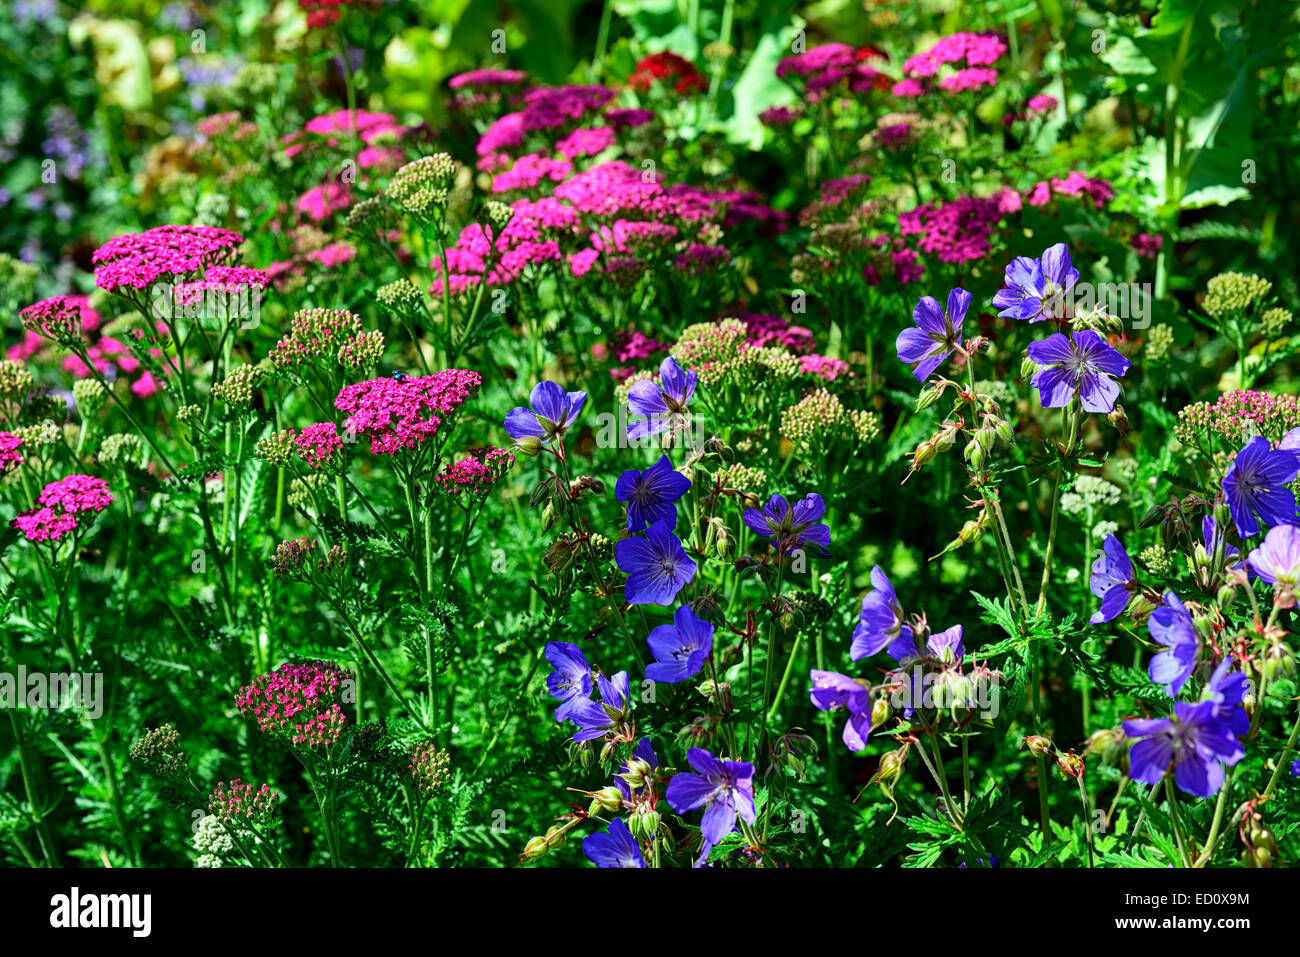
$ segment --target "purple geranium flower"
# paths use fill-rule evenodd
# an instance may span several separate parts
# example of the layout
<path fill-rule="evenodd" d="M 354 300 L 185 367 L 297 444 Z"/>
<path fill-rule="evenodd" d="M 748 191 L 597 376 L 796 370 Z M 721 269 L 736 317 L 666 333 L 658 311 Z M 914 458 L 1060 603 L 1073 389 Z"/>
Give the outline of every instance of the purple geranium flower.
<path fill-rule="evenodd" d="M 842 733 L 842 739 L 849 750 L 856 752 L 864 749 L 871 727 L 872 702 L 867 688 L 851 678 L 835 672 L 812 670 L 810 674 L 812 679 L 811 700 L 814 706 L 823 711 L 848 709 L 849 716 Z"/>
<path fill-rule="evenodd" d="M 658 521 L 650 525 L 645 537 L 630 537 L 615 544 L 615 554 L 618 567 L 628 575 L 625 590 L 625 597 L 629 604 L 648 604 L 671 605 L 678 593 L 694 576 L 697 567 L 664 521 Z"/>
<path fill-rule="evenodd" d="M 1103 544 L 1103 554 L 1091 567 L 1090 587 L 1094 595 L 1101 599 L 1101 607 L 1090 617 L 1090 623 L 1099 624 L 1113 620 L 1124 610 L 1133 591 L 1138 588 L 1132 563 L 1118 538 L 1113 535 L 1107 535 Z"/>
<path fill-rule="evenodd" d="M 639 381 L 630 388 L 628 394 L 629 412 L 646 417 L 628 426 L 628 437 L 633 439 L 651 436 L 671 427 L 676 428 L 685 424 L 689 403 L 696 387 L 697 372 L 684 370 L 673 356 L 668 356 L 660 365 L 658 383 L 648 380 Z"/>
<path fill-rule="evenodd" d="M 862 600 L 859 622 L 853 631 L 850 658 L 855 661 L 878 653 L 897 639 L 903 631 L 909 631 L 903 624 L 903 614 L 892 585 L 880 566 L 874 566 L 870 576 L 873 588 Z"/>
<path fill-rule="evenodd" d="M 701 830 L 703 841 L 699 863 L 706 861 L 710 850 L 735 828 L 737 816 L 750 825 L 756 820 L 753 779 L 755 766 L 747 762 L 720 760 L 705 749 L 692 748 L 687 751 L 688 763 L 698 773 L 679 773 L 670 780 L 665 795 L 667 802 L 680 815 L 704 806 Z"/>
<path fill-rule="evenodd" d="M 1079 279 L 1080 274 L 1073 266 L 1067 247 L 1063 242 L 1046 249 L 1039 260 L 1026 257 L 1016 257 L 1005 269 L 1005 288 L 994 295 L 993 302 L 1001 317 L 1037 322 L 1047 318 L 1061 318 L 1064 314 L 1064 295 Z"/>
<path fill-rule="evenodd" d="M 639 844 L 624 821 L 616 818 L 604 832 L 596 832 L 586 837 L 583 842 L 583 850 L 588 859 L 601 868 L 645 868 L 645 864 Z"/>
<path fill-rule="evenodd" d="M 755 532 L 770 539 L 779 554 L 786 554 L 804 546 L 812 546 L 817 549 L 818 557 L 829 558 L 830 531 L 827 524 L 815 524 L 825 513 L 825 503 L 819 494 L 810 493 L 791 507 L 783 496 L 773 494 L 762 510 L 748 509 L 743 514 L 744 523 Z"/>
<path fill-rule="evenodd" d="M 579 698 L 574 700 L 568 716 L 579 728 L 572 738 L 576 743 L 601 737 L 616 728 L 630 717 L 632 709 L 628 674 L 624 670 L 607 679 L 603 675 L 597 676 L 597 686 L 601 698 L 600 702 Z"/>
<path fill-rule="evenodd" d="M 566 393 L 562 387 L 553 381 L 544 380 L 537 383 L 530 395 L 530 408 L 516 407 L 505 416 L 504 424 L 507 432 L 517 440 L 536 438 L 542 441 L 561 438 L 576 420 L 587 398 L 587 392 Z"/>
<path fill-rule="evenodd" d="M 1096 331 L 1080 330 L 1072 333 L 1070 339 L 1060 332 L 1028 346 L 1028 357 L 1039 367 L 1030 383 L 1039 390 L 1043 408 L 1064 408 L 1078 395 L 1085 411 L 1096 413 L 1110 413 L 1121 391 L 1115 377 L 1124 376 L 1130 365 L 1129 360 L 1108 345 Z"/>
<path fill-rule="evenodd" d="M 960 344 L 961 327 L 972 297 L 970 293 L 959 287 L 949 292 L 946 314 L 932 296 L 921 297 L 912 315 L 917 328 L 904 329 L 897 337 L 896 350 L 899 359 L 912 366 L 914 375 L 918 382 L 923 382 Z"/>
<path fill-rule="evenodd" d="M 1300 465 L 1296 452 L 1288 449 L 1273 450 L 1265 437 L 1255 436 L 1238 453 L 1221 483 L 1231 516 L 1242 539 L 1258 534 L 1259 526 L 1256 517 L 1268 525 L 1293 525 L 1297 523 L 1295 497 L 1286 486 L 1295 480 Z"/>
<path fill-rule="evenodd" d="M 1276 525 L 1266 534 L 1262 544 L 1250 552 L 1249 559 L 1250 566 L 1268 583 L 1277 586 L 1289 586 L 1294 590 L 1300 582 L 1300 529 L 1290 525 Z"/>
<path fill-rule="evenodd" d="M 589 698 L 593 689 L 590 665 L 578 645 L 566 642 L 548 642 L 544 650 L 545 657 L 555 670 L 546 679 L 547 688 L 552 697 L 563 702 L 555 711 L 555 719 L 560 722 L 567 720 L 576 703 Z"/>
<path fill-rule="evenodd" d="M 1202 526 L 1203 542 L 1208 555 L 1213 556 L 1223 534 L 1217 527 L 1216 521 L 1212 515 L 1203 516 Z M 1225 559 L 1238 555 L 1239 551 L 1236 547 L 1224 541 L 1224 555 Z"/>
<path fill-rule="evenodd" d="M 1158 784 L 1173 763 L 1176 782 L 1181 791 L 1203 799 L 1217 793 L 1224 780 L 1224 764 L 1233 765 L 1244 756 L 1244 749 L 1228 725 L 1216 716 L 1216 705 L 1212 700 L 1194 704 L 1175 702 L 1173 718 L 1128 720 L 1122 723 L 1125 734 L 1136 741 L 1130 754 L 1130 777 L 1140 783 Z"/>
<path fill-rule="evenodd" d="M 1167 649 L 1155 655 L 1149 664 L 1149 676 L 1154 683 L 1163 685 L 1171 698 L 1177 695 L 1195 668 L 1199 646 L 1191 615 L 1176 595 L 1170 590 L 1165 596 L 1166 604 L 1153 611 L 1148 621 L 1148 629 L 1152 638 Z"/>
<path fill-rule="evenodd" d="M 645 668 L 646 677 L 651 680 L 672 683 L 688 679 L 699 673 L 711 654 L 714 630 L 714 625 L 699 618 L 690 607 L 685 605 L 676 610 L 673 623 L 656 627 L 646 639 L 656 660 Z"/>
<path fill-rule="evenodd" d="M 1243 736 L 1249 731 L 1250 719 L 1242 703 L 1250 687 L 1249 679 L 1241 672 L 1231 671 L 1231 659 L 1225 659 L 1216 669 L 1209 681 L 1202 700 L 1214 702 L 1215 708 L 1214 714 L 1234 735 Z"/>
<path fill-rule="evenodd" d="M 657 521 L 664 521 L 670 528 L 675 525 L 677 511 L 674 505 L 690 487 L 691 481 L 675 470 L 668 456 L 663 455 L 660 460 L 643 471 L 627 470 L 620 475 L 615 487 L 615 498 L 621 502 L 627 502 L 628 530 L 635 532 L 643 529 Z"/>
<path fill-rule="evenodd" d="M 888 648 L 888 654 L 901 664 L 912 660 L 930 657 L 939 659 L 943 664 L 960 664 L 964 656 L 962 641 L 963 625 L 955 625 L 943 631 L 930 635 L 923 649 L 917 645 L 913 633 L 908 629 L 904 629 L 900 635 Z"/>

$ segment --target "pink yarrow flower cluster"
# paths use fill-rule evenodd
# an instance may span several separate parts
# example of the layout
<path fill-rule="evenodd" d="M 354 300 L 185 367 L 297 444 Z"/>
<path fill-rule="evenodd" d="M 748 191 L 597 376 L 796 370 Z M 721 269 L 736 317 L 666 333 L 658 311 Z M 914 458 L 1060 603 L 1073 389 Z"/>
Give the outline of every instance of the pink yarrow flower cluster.
<path fill-rule="evenodd" d="M 810 329 L 791 325 L 787 320 L 773 315 L 750 313 L 741 313 L 734 316 L 745 323 L 747 334 L 746 344 L 752 347 L 758 348 L 769 347 L 778 347 L 797 355 L 806 355 L 812 352 L 815 347 L 814 335 Z"/>
<path fill-rule="evenodd" d="M 26 459 L 18 450 L 24 442 L 20 437 L 8 432 L 0 432 L 0 474 L 5 474 L 11 467 L 25 463 Z"/>
<path fill-rule="evenodd" d="M 472 451 L 466 458 L 452 464 L 441 474 L 436 477 L 436 483 L 443 492 L 454 497 L 485 495 L 513 465 L 515 456 L 509 449 L 497 447 Z"/>
<path fill-rule="evenodd" d="M 93 519 L 94 515 L 104 510 L 114 500 L 104 480 L 86 475 L 74 474 L 45 486 L 37 500 L 37 507 L 21 514 L 11 521 L 11 526 L 19 529 L 29 541 L 40 543 L 56 542 Z"/>
<path fill-rule="evenodd" d="M 1130 241 L 1130 246 L 1139 258 L 1156 259 L 1163 246 L 1163 236 L 1159 234 L 1152 234 L 1141 232 L 1135 235 Z"/>
<path fill-rule="evenodd" d="M 1030 206 L 1039 207 L 1046 205 L 1057 195 L 1072 196 L 1082 196 L 1092 201 L 1096 209 L 1104 208 L 1115 196 L 1114 190 L 1108 181 L 1088 176 L 1084 173 L 1076 170 L 1071 172 L 1064 178 L 1053 178 L 1037 183 L 1025 193 L 1025 200 Z"/>
<path fill-rule="evenodd" d="M 347 414 L 345 428 L 371 439 L 371 451 L 377 454 L 393 454 L 415 449 L 438 434 L 445 421 L 453 417 L 477 391 L 482 381 L 478 373 L 461 369 L 450 369 L 423 376 L 372 379 L 344 387 L 336 397 L 335 408 Z"/>
<path fill-rule="evenodd" d="M 449 87 L 454 90 L 495 88 L 502 87 L 517 87 L 527 81 L 527 75 L 523 70 L 500 69 L 479 69 L 454 75 L 448 82 Z"/>
<path fill-rule="evenodd" d="M 264 783 L 260 788 L 237 777 L 228 783 L 218 782 L 209 796 L 208 811 L 224 824 L 235 826 L 262 825 L 268 822 L 280 800 L 280 795 Z"/>
<path fill-rule="evenodd" d="M 20 311 L 19 316 L 25 328 L 31 333 L 60 343 L 79 342 L 82 334 L 82 310 L 87 297 L 61 295 L 41 300 L 26 307 Z"/>
<path fill-rule="evenodd" d="M 842 43 L 831 43 L 818 46 L 799 54 L 784 58 L 777 64 L 776 75 L 781 78 L 797 76 L 803 79 L 803 90 L 814 102 L 823 92 L 846 83 L 850 92 L 862 92 L 889 87 L 889 78 L 861 61 L 868 59 L 885 59 L 884 53 L 874 47 L 854 48 Z"/>
<path fill-rule="evenodd" d="M 1004 190 L 987 197 L 965 196 L 944 205 L 926 204 L 899 215 L 899 233 L 904 236 L 917 235 L 917 247 L 923 252 L 935 254 L 942 262 L 959 263 L 982 259 L 991 252 L 991 237 L 1004 216 L 1021 209 L 1020 196 L 1011 190 Z"/>
<path fill-rule="evenodd" d="M 982 67 L 991 66 L 1006 52 L 1007 46 L 1002 37 L 996 34 L 978 34 L 961 32 L 946 36 L 934 44 L 929 50 L 913 56 L 904 62 L 903 72 L 906 76 L 922 78 L 931 77 L 938 73 L 942 66 L 964 64 L 968 67 Z"/>
<path fill-rule="evenodd" d="M 337 426 L 331 422 L 308 425 L 295 437 L 294 444 L 301 459 L 311 468 L 316 470 L 336 464 L 343 445 L 342 439 L 338 433 Z"/>
<path fill-rule="evenodd" d="M 155 227 L 142 233 L 119 236 L 100 247 L 92 256 L 97 287 L 111 292 L 122 288 L 145 289 L 161 279 L 200 273 L 212 266 L 230 264 L 244 240 L 240 234 L 227 229 L 205 226 L 169 226 Z"/>
<path fill-rule="evenodd" d="M 272 672 L 256 677 L 236 695 L 235 703 L 241 713 L 256 720 L 260 731 L 285 738 L 293 745 L 308 747 L 328 746 L 336 742 L 346 721 L 341 705 L 343 688 L 353 677 L 351 672 L 333 663 L 320 660 L 300 665 L 286 664 Z"/>

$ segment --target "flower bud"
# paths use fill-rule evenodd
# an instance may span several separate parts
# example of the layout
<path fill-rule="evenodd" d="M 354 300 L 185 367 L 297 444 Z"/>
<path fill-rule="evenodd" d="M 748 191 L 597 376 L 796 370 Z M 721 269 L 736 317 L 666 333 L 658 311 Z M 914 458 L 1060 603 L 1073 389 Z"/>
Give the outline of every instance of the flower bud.
<path fill-rule="evenodd" d="M 593 793 L 593 805 L 606 812 L 615 812 L 621 809 L 623 802 L 622 794 L 616 786 L 609 785 Z"/>
<path fill-rule="evenodd" d="M 635 807 L 627 820 L 628 827 L 632 834 L 640 840 L 645 841 L 652 839 L 659 828 L 660 816 L 648 802 L 642 802 Z"/>
<path fill-rule="evenodd" d="M 963 525 L 958 537 L 962 544 L 970 544 L 976 541 L 981 537 L 985 523 L 980 519 L 969 520 Z"/>
<path fill-rule="evenodd" d="M 1294 657 L 1286 646 L 1278 644 L 1271 646 L 1265 654 L 1264 671 L 1270 680 L 1282 677 L 1292 677 L 1296 670 Z"/>
<path fill-rule="evenodd" d="M 1119 766 L 1127 751 L 1127 738 L 1120 729 L 1116 728 L 1100 729 L 1088 737 L 1084 755 L 1098 755 L 1103 765 L 1112 766 Z"/>
<path fill-rule="evenodd" d="M 1267 848 L 1259 847 L 1247 848 L 1243 856 L 1242 865 L 1247 868 L 1272 868 L 1273 855 Z"/>
<path fill-rule="evenodd" d="M 912 469 L 915 470 L 920 468 L 935 457 L 938 453 L 938 449 L 935 443 L 929 440 L 925 440 L 919 444 L 912 454 Z"/>
<path fill-rule="evenodd" d="M 932 440 L 935 444 L 937 451 L 941 453 L 946 452 L 954 445 L 959 433 L 959 425 L 952 423 L 946 423 L 944 428 L 933 436 Z"/>
<path fill-rule="evenodd" d="M 916 411 L 918 412 L 930 407 L 936 403 L 941 396 L 943 391 L 942 387 L 938 385 L 931 385 L 922 390 L 917 400 L 916 407 Z"/>
<path fill-rule="evenodd" d="M 985 424 L 975 431 L 975 437 L 982 449 L 986 452 L 991 451 L 997 442 L 998 438 L 997 432 L 992 426 Z"/>
<path fill-rule="evenodd" d="M 994 426 L 997 437 L 1003 442 L 1008 445 L 1015 445 L 1015 433 L 1010 423 L 1002 419 L 998 419 Z"/>
<path fill-rule="evenodd" d="M 1122 406 L 1117 404 L 1113 410 L 1106 416 L 1111 425 L 1119 432 L 1121 436 L 1126 434 L 1129 429 L 1129 420 Z"/>
<path fill-rule="evenodd" d="M 627 770 L 619 775 L 628 785 L 632 789 L 636 789 L 653 779 L 653 769 L 644 759 L 634 757 L 627 762 Z"/>
<path fill-rule="evenodd" d="M 567 840 L 567 833 L 565 829 L 562 825 L 554 825 L 545 833 L 544 840 L 549 851 L 563 847 Z"/>
<path fill-rule="evenodd" d="M 536 859 L 542 857 L 548 852 L 549 848 L 547 841 L 544 837 L 538 836 L 529 840 L 526 845 L 523 852 L 524 856 L 530 859 Z"/>
<path fill-rule="evenodd" d="M 1031 735 L 1024 738 L 1023 744 L 1036 756 L 1054 757 L 1056 753 L 1055 745 L 1046 737 L 1035 735 Z"/>
<path fill-rule="evenodd" d="M 871 726 L 870 728 L 873 732 L 887 721 L 891 714 L 891 709 L 887 699 L 883 697 L 879 697 L 873 703 L 871 713 Z"/>
<path fill-rule="evenodd" d="M 1057 754 L 1057 768 L 1066 775 L 1077 779 L 1082 778 L 1085 771 L 1085 763 L 1083 758 L 1071 751 L 1064 754 Z"/>
<path fill-rule="evenodd" d="M 541 453 L 541 439 L 537 436 L 526 436 L 515 441 L 515 450 L 527 456 L 535 456 Z"/>
<path fill-rule="evenodd" d="M 879 785 L 888 790 L 892 790 L 893 785 L 898 781 L 902 774 L 907 752 L 907 745 L 898 749 L 888 752 L 881 756 L 876 774 L 872 778 L 870 783 Z"/>
<path fill-rule="evenodd" d="M 1034 375 L 1037 370 L 1037 364 L 1027 356 L 1022 361 L 1020 373 L 1022 378 L 1028 378 Z"/>
<path fill-rule="evenodd" d="M 1224 584 L 1218 591 L 1216 597 L 1216 601 L 1220 608 L 1224 608 L 1231 604 L 1235 597 L 1235 588 L 1230 584 Z"/>

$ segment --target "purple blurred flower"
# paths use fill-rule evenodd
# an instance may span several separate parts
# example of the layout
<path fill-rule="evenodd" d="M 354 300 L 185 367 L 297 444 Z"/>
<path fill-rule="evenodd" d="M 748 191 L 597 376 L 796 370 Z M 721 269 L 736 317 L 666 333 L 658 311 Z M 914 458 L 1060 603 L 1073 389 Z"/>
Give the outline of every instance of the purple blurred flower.
<path fill-rule="evenodd" d="M 787 554 L 801 547 L 812 546 L 817 550 L 817 557 L 829 558 L 830 530 L 827 524 L 815 524 L 825 513 L 825 504 L 820 495 L 811 492 L 791 507 L 782 496 L 773 494 L 762 510 L 748 509 L 743 514 L 744 523 L 753 531 L 770 539 L 778 554 Z"/>
<path fill-rule="evenodd" d="M 537 438 L 544 442 L 553 439 L 562 438 L 565 433 L 575 422 L 587 398 L 587 392 L 566 393 L 562 387 L 553 381 L 544 380 L 537 383 L 530 395 L 530 408 L 516 407 L 507 414 L 504 421 L 506 431 L 516 439 Z"/>
<path fill-rule="evenodd" d="M 630 537 L 615 544 L 615 555 L 618 567 L 628 575 L 625 590 L 625 597 L 629 604 L 648 604 L 671 605 L 678 593 L 694 576 L 697 567 L 664 521 L 658 521 L 649 526 L 645 537 Z"/>
<path fill-rule="evenodd" d="M 1028 357 L 1040 367 L 1034 374 L 1031 385 L 1039 390 L 1043 408 L 1059 408 L 1067 406 L 1077 393 L 1085 410 L 1094 413 L 1110 413 L 1121 391 L 1114 377 L 1123 376 L 1130 366 L 1129 360 L 1108 345 L 1096 331 L 1080 330 L 1072 333 L 1070 339 L 1060 332 L 1028 346 Z"/>
<path fill-rule="evenodd" d="M 944 664 L 960 664 L 964 656 L 964 649 L 962 643 L 963 625 L 955 625 L 943 631 L 930 635 L 923 649 L 918 646 L 910 629 L 904 629 L 898 638 L 888 647 L 888 654 L 901 664 L 913 660 L 927 658 L 936 658 Z"/>
<path fill-rule="evenodd" d="M 657 521 L 664 521 L 670 528 L 675 525 L 677 511 L 674 505 L 690 487 L 691 481 L 675 470 L 668 456 L 664 454 L 660 460 L 643 471 L 627 470 L 620 475 L 615 487 L 615 496 L 618 501 L 627 503 L 628 530 L 635 532 L 643 529 Z"/>
<path fill-rule="evenodd" d="M 1175 702 L 1173 718 L 1131 720 L 1122 722 L 1125 734 L 1136 741 L 1130 753 L 1130 777 L 1136 781 L 1152 785 L 1160 783 L 1172 763 L 1177 786 L 1184 792 L 1202 798 L 1213 796 L 1222 785 L 1225 774 L 1223 766 L 1236 764 L 1244 755 L 1244 749 L 1227 724 L 1216 716 L 1216 704 L 1210 700 L 1194 704 Z"/>
<path fill-rule="evenodd" d="M 628 674 L 624 670 L 607 679 L 603 675 L 597 676 L 597 685 L 601 698 L 600 702 L 579 698 L 574 701 L 567 716 L 580 728 L 571 739 L 580 742 L 601 737 L 615 729 L 630 717 L 632 709 Z"/>
<path fill-rule="evenodd" d="M 685 424 L 688 407 L 696 386 L 697 372 L 684 370 L 673 356 L 669 356 L 661 362 L 658 383 L 648 380 L 639 381 L 629 389 L 628 398 L 629 412 L 647 417 L 630 425 L 628 431 L 628 438 L 641 438 L 654 435 L 671 427 L 676 428 Z"/>
<path fill-rule="evenodd" d="M 690 748 L 687 753 L 688 763 L 698 773 L 678 773 L 669 782 L 664 798 L 679 815 L 702 807 L 706 808 L 700 825 L 703 842 L 699 864 L 707 860 L 709 851 L 735 828 L 737 815 L 746 823 L 753 824 L 756 818 L 753 781 L 754 766 L 748 762 L 728 761 L 715 758 L 709 751 L 699 748 Z"/>
<path fill-rule="evenodd" d="M 891 583 L 879 566 L 874 566 L 870 576 L 873 588 L 862 600 L 859 621 L 853 633 L 850 654 L 852 660 L 857 661 L 878 653 L 886 648 L 905 631 L 910 632 L 903 624 L 903 614 Z"/>
<path fill-rule="evenodd" d="M 1103 554 L 1091 567 L 1090 587 L 1094 595 L 1101 599 L 1101 607 L 1090 617 L 1090 623 L 1097 624 L 1111 621 L 1123 611 L 1137 585 L 1132 563 L 1117 536 L 1107 535 L 1103 544 Z"/>
<path fill-rule="evenodd" d="M 1230 670 L 1232 661 L 1226 658 L 1216 669 L 1209 681 L 1202 698 L 1215 704 L 1214 714 L 1234 735 L 1243 736 L 1249 731 L 1250 719 L 1243 705 L 1244 698 L 1250 689 L 1250 683 L 1246 676 L 1240 672 Z"/>
<path fill-rule="evenodd" d="M 1249 559 L 1250 566 L 1268 583 L 1277 586 L 1291 586 L 1293 590 L 1300 582 L 1300 529 L 1290 525 L 1275 525 L 1265 536 L 1263 543 L 1250 552 Z"/>
<path fill-rule="evenodd" d="M 645 864 L 639 844 L 624 821 L 616 818 L 604 832 L 596 832 L 586 837 L 583 842 L 583 850 L 588 859 L 601 868 L 645 868 Z"/>
<path fill-rule="evenodd" d="M 673 623 L 661 625 L 652 630 L 647 641 L 656 660 L 645 668 L 646 679 L 672 683 L 685 680 L 699 673 L 711 655 L 714 630 L 714 625 L 699 618 L 689 606 L 684 605 L 676 611 Z"/>
<path fill-rule="evenodd" d="M 1039 260 L 1017 256 L 1005 269 L 1005 288 L 994 295 L 993 302 L 1001 317 L 1036 322 L 1049 318 L 1061 318 L 1064 314 L 1064 295 L 1079 279 L 1079 271 L 1074 269 L 1066 244 L 1059 243 L 1046 249 Z"/>
<path fill-rule="evenodd" d="M 1148 621 L 1148 629 L 1152 639 L 1167 649 L 1155 655 L 1149 664 L 1149 676 L 1154 683 L 1164 685 L 1167 694 L 1171 697 L 1176 697 L 1195 668 L 1199 646 L 1191 615 L 1176 595 L 1170 591 L 1165 594 L 1165 605 L 1153 611 Z"/>
<path fill-rule="evenodd" d="M 812 670 L 810 674 L 812 682 L 810 697 L 814 706 L 823 711 L 848 709 L 849 716 L 842 733 L 842 740 L 848 749 L 855 752 L 863 750 L 870 732 L 872 703 L 868 689 L 853 679 L 835 672 Z"/>
<path fill-rule="evenodd" d="M 960 344 L 961 327 L 971 300 L 971 294 L 959 287 L 949 291 L 946 313 L 932 296 L 921 297 L 912 315 L 917 328 L 904 329 L 896 339 L 896 351 L 899 359 L 913 367 L 913 373 L 918 382 L 923 382 Z"/>
<path fill-rule="evenodd" d="M 578 645 L 566 642 L 548 642 L 544 650 L 545 657 L 555 670 L 547 676 L 546 683 L 548 691 L 552 697 L 562 702 L 554 713 L 556 721 L 562 722 L 568 719 L 577 702 L 588 699 L 593 689 L 590 665 Z"/>
<path fill-rule="evenodd" d="M 1216 521 L 1212 515 L 1203 516 L 1202 526 L 1203 542 L 1208 555 L 1213 556 L 1223 534 L 1217 527 Z M 1239 551 L 1236 547 L 1224 541 L 1224 558 L 1228 559 L 1238 555 Z"/>
<path fill-rule="evenodd" d="M 1238 453 L 1221 483 L 1231 516 L 1242 539 L 1251 537 L 1259 532 L 1257 517 L 1268 525 L 1293 525 L 1297 523 L 1295 496 L 1286 486 L 1296 479 L 1300 464 L 1297 452 L 1287 449 L 1273 450 L 1264 436 L 1254 436 Z"/>

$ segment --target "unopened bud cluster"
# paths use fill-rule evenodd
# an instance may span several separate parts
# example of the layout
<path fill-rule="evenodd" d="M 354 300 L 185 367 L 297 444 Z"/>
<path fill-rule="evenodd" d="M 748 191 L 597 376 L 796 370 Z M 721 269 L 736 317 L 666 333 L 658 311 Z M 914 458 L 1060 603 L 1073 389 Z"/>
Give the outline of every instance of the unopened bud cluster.
<path fill-rule="evenodd" d="M 174 725 L 167 723 L 149 731 L 131 747 L 129 754 L 130 760 L 143 764 L 153 773 L 167 780 L 178 780 L 184 778 L 188 771 L 188 759 L 181 747 L 181 737 Z"/>
<path fill-rule="evenodd" d="M 392 177 L 386 190 L 386 195 L 397 207 L 420 218 L 429 218 L 446 206 L 449 187 L 455 175 L 455 163 L 448 154 L 441 153 L 430 156 L 422 157 L 400 168 Z"/>

